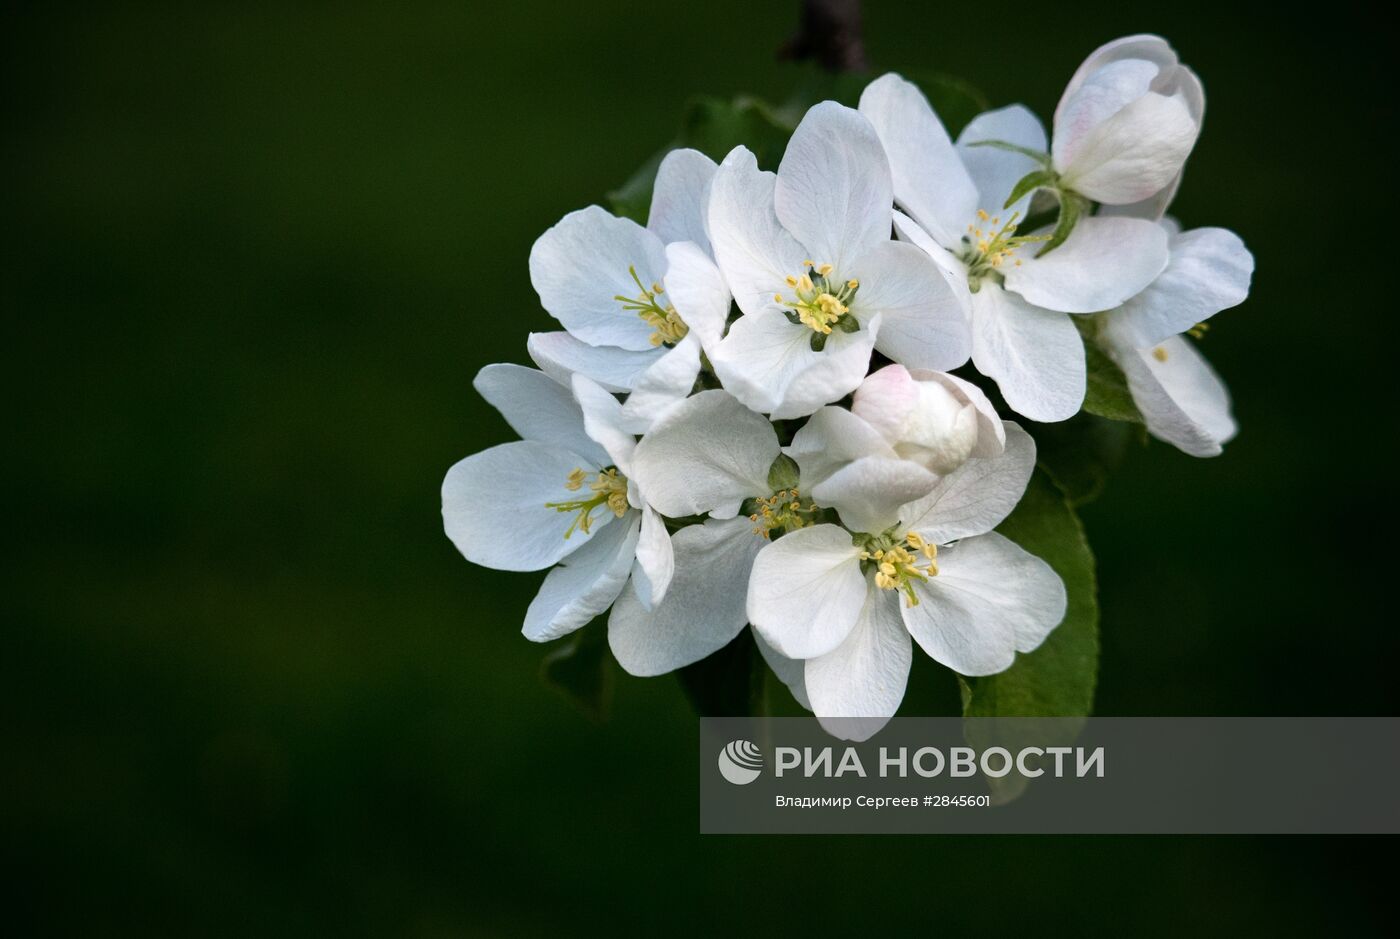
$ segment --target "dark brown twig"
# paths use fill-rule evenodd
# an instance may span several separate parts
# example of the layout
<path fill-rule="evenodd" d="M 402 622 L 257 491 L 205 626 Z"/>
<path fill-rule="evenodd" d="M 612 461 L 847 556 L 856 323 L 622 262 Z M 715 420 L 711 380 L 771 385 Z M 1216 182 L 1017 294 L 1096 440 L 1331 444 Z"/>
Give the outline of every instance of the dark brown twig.
<path fill-rule="evenodd" d="M 863 39 L 860 0 L 803 0 L 799 31 L 780 50 L 780 57 L 797 61 L 812 60 L 829 72 L 860 72 L 868 68 Z"/>

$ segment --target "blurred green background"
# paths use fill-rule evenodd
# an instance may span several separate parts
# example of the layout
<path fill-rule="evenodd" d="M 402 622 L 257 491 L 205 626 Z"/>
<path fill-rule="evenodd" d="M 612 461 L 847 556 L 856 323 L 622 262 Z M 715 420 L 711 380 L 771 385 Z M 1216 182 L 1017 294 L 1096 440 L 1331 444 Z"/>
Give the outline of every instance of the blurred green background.
<path fill-rule="evenodd" d="M 600 199 L 668 138 L 693 93 L 787 95 L 802 77 L 773 54 L 795 24 L 797 3 L 258 3 L 7 7 L 3 32 L 6 388 L 17 426 L 4 465 L 14 544 L 4 567 L 6 754 L 0 814 L 20 934 L 352 934 L 433 936 L 555 933 L 1007 929 L 1286 934 L 1364 928 L 1380 916 L 1380 900 L 1350 842 L 1248 838 L 701 838 L 697 833 L 695 719 L 675 680 L 619 677 L 611 722 L 595 725 L 536 678 L 542 651 L 517 632 L 538 577 L 474 569 L 441 534 L 437 487 L 452 461 L 511 435 L 469 385 L 482 364 L 525 360 L 525 333 L 547 327 L 525 268 L 531 241 L 566 211 Z M 1071 71 L 1096 44 L 1136 30 L 1162 32 L 1206 81 L 1210 112 L 1175 211 L 1187 225 L 1220 224 L 1240 231 L 1259 259 L 1251 301 L 1217 320 L 1204 349 L 1232 385 L 1243 433 L 1220 460 L 1194 461 L 1158 444 L 1136 452 L 1085 520 L 1100 563 L 1104 650 L 1097 711 L 1115 715 L 1395 714 L 1391 442 L 1394 432 L 1391 299 L 1367 284 L 1390 254 L 1380 238 L 1394 153 L 1381 47 L 1336 4 L 1321 24 L 1232 4 L 973 7 L 874 0 L 866 5 L 867 46 L 876 69 L 936 69 L 969 78 L 997 105 L 1023 100 L 1047 119 Z"/>

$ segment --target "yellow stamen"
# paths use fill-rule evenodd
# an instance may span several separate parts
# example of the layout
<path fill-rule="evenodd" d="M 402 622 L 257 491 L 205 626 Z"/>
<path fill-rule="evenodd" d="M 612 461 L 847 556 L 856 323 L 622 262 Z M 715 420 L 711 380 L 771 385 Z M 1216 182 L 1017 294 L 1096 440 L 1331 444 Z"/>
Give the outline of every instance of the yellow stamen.
<path fill-rule="evenodd" d="M 836 281 L 832 276 L 835 267 L 828 263 L 816 265 L 807 260 L 808 270 L 798 276 L 787 276 L 784 281 L 793 289 L 795 296 L 789 299 L 780 294 L 775 295 L 775 302 L 790 309 L 789 318 L 823 335 L 829 335 L 837 322 L 850 313 L 850 305 L 860 285 L 858 280 Z"/>
<path fill-rule="evenodd" d="M 562 513 L 576 513 L 576 517 L 563 536 L 569 539 L 577 529 L 587 534 L 591 531 L 594 509 L 604 506 L 617 517 L 622 517 L 629 509 L 627 494 L 628 480 L 614 468 L 608 468 L 598 472 L 589 486 L 590 496 L 576 500 L 546 503 L 545 506 Z M 566 479 L 565 488 L 570 491 L 580 491 L 589 476 L 580 468 L 575 468 Z"/>
<path fill-rule="evenodd" d="M 876 585 L 882 589 L 890 590 L 899 589 L 905 593 L 907 607 L 916 605 L 920 602 L 913 585 L 915 581 L 927 581 L 929 577 L 938 575 L 938 569 L 934 559 L 937 553 L 937 546 L 928 542 L 916 532 L 909 532 L 905 535 L 903 544 L 895 544 L 886 548 L 862 551 L 860 557 L 864 561 L 876 562 L 875 577 Z M 923 555 L 924 563 L 922 568 L 914 551 Z"/>
<path fill-rule="evenodd" d="M 654 347 L 664 344 L 675 345 L 688 334 L 688 326 L 670 304 L 662 305 L 658 298 L 665 292 L 659 283 L 653 283 L 650 288 L 644 286 L 637 273 L 634 265 L 628 270 L 640 293 L 634 299 L 619 294 L 614 297 L 625 310 L 636 312 L 638 316 L 655 330 L 649 340 Z"/>

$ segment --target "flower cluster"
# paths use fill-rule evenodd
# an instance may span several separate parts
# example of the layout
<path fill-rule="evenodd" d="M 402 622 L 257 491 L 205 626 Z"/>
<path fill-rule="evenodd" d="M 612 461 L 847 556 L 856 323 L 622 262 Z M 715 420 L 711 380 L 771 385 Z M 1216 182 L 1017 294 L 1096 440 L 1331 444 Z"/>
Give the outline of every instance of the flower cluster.
<path fill-rule="evenodd" d="M 442 489 L 446 533 L 471 562 L 508 571 L 551 569 L 525 615 L 524 635 L 538 642 L 561 637 L 608 610 L 609 647 L 630 674 L 661 675 L 724 648 L 750 623 L 763 656 L 805 707 L 861 737 L 874 732 L 901 704 L 915 645 L 962 676 L 994 675 L 1040 644 L 1065 616 L 1066 590 L 1052 567 L 994 530 L 1019 502 L 1036 463 L 1036 443 L 1025 429 L 1000 417 L 985 388 L 1032 422 L 1060 422 L 1078 413 L 1086 394 L 1086 341 L 1118 365 L 1149 432 L 1193 455 L 1214 455 L 1235 430 L 1225 389 L 1190 340 L 1212 315 L 1245 299 L 1254 262 L 1237 235 L 1217 227 L 1184 231 L 1163 216 L 1200 129 L 1204 99 L 1198 79 L 1158 37 L 1132 36 L 1103 46 L 1074 75 L 1055 113 L 1051 140 L 1030 110 L 1014 105 L 977 116 L 954 141 L 917 87 L 894 73 L 871 82 L 854 109 L 829 101 L 812 106 L 793 132 L 776 173 L 765 171 L 742 145 L 717 164 L 695 150 L 673 150 L 659 165 L 646 227 L 593 206 L 567 215 L 534 244 L 528 267 L 543 306 L 565 329 L 528 337 L 535 369 L 501 363 L 483 368 L 474 385 L 523 438 L 468 457 L 451 468 Z"/>

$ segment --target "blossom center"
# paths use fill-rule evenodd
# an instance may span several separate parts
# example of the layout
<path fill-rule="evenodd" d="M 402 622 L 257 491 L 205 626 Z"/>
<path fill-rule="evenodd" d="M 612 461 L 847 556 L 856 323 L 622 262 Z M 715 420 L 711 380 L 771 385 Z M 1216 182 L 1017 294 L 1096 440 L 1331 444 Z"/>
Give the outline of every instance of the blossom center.
<path fill-rule="evenodd" d="M 796 488 L 782 489 L 768 497 L 753 500 L 753 512 L 747 517 L 754 524 L 753 533 L 770 540 L 773 532 L 786 533 L 814 524 L 815 516 L 822 511 L 811 501 L 803 503 L 799 492 Z"/>
<path fill-rule="evenodd" d="M 784 281 L 792 292 L 791 298 L 780 293 L 774 294 L 774 301 L 785 308 L 784 312 L 790 322 L 807 327 L 814 332 L 813 348 L 818 350 L 835 327 L 847 333 L 859 331 L 859 323 L 849 309 L 860 287 L 859 280 L 849 279 L 844 281 L 834 276 L 833 264 L 825 263 L 819 265 L 809 260 L 804 260 L 805 271 L 800 276 L 787 276 Z"/>
<path fill-rule="evenodd" d="M 1051 236 L 1027 236 L 1017 235 L 1019 212 L 1014 213 L 1003 223 L 1000 216 L 993 216 L 980 208 L 977 213 L 978 222 L 968 226 L 967 234 L 962 236 L 962 248 L 958 255 L 967 266 L 969 286 L 973 292 L 977 291 L 985 278 L 998 273 L 1000 268 L 1009 263 L 1020 266 L 1022 261 L 1014 256 L 1018 248 L 1026 244 L 1047 241 Z"/>
<path fill-rule="evenodd" d="M 574 500 L 546 503 L 546 507 L 553 508 L 560 513 L 575 513 L 576 517 L 564 535 L 566 540 L 577 530 L 589 534 L 593 520 L 593 512 L 600 507 L 604 506 L 620 519 L 629 508 L 627 494 L 628 480 L 612 466 L 590 476 L 582 468 L 575 468 L 569 475 L 564 487 L 571 492 L 581 492 L 587 484 L 590 495 Z"/>
<path fill-rule="evenodd" d="M 898 540 L 890 533 L 866 539 L 865 546 L 860 554 L 860 560 L 874 565 L 876 586 L 885 590 L 901 590 L 906 594 L 906 606 L 915 606 L 920 602 L 914 590 L 914 581 L 925 581 L 938 574 L 936 560 L 937 546 L 927 541 L 917 533 L 911 531 Z"/>
<path fill-rule="evenodd" d="M 629 272 L 639 291 L 636 297 L 617 295 L 613 298 L 621 304 L 624 310 L 636 312 L 639 317 L 655 330 L 649 339 L 653 346 L 668 345 L 673 346 L 688 334 L 688 326 L 670 303 L 663 303 L 661 298 L 665 291 L 660 283 L 654 283 L 648 288 L 640 279 L 634 266 L 629 266 Z"/>

